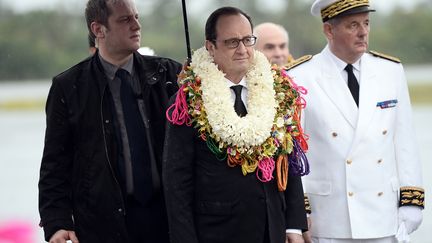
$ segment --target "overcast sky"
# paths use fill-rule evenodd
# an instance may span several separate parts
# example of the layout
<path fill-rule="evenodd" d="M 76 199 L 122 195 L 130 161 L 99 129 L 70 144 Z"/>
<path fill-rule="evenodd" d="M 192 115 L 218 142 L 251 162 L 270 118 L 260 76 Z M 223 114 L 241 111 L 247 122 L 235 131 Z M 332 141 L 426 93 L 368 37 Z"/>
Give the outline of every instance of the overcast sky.
<path fill-rule="evenodd" d="M 0 0 L 0 3 L 13 7 L 17 12 L 24 12 L 29 10 L 38 9 L 52 9 L 60 5 L 66 8 L 73 8 L 73 5 L 77 6 L 77 8 L 83 8 L 87 0 Z M 387 12 L 396 6 L 402 6 L 408 8 L 412 6 L 416 3 L 421 2 L 432 1 L 430 0 L 371 0 L 371 4 L 379 11 Z M 263 6 L 277 6 L 277 3 L 281 3 L 284 4 L 285 0 L 263 0 L 264 3 Z M 187 3 L 194 5 L 200 5 L 205 4 L 205 0 L 188 0 Z M 145 6 L 149 1 L 147 0 L 135 0 L 139 6 Z M 268 1 L 275 2 L 272 4 L 268 4 Z M 305 1 L 311 2 L 314 0 L 306 0 Z M 175 1 L 181 1 L 179 0 L 172 0 Z M 236 3 L 236 0 L 232 1 Z"/>

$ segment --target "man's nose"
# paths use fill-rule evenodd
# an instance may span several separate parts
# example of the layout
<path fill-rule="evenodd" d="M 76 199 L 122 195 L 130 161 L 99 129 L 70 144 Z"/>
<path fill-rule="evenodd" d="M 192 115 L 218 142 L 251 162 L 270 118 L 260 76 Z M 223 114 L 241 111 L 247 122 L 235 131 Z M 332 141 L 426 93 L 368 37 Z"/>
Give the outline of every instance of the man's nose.
<path fill-rule="evenodd" d="M 240 41 L 238 47 L 236 49 L 237 52 L 245 52 L 247 50 L 246 47 L 242 41 Z"/>
<path fill-rule="evenodd" d="M 138 19 L 139 18 L 133 18 L 132 22 L 133 20 L 133 22 L 132 26 L 133 30 L 139 30 L 141 29 L 141 25 Z"/>
<path fill-rule="evenodd" d="M 369 33 L 369 25 L 360 25 L 359 30 L 359 34 L 363 36 Z"/>

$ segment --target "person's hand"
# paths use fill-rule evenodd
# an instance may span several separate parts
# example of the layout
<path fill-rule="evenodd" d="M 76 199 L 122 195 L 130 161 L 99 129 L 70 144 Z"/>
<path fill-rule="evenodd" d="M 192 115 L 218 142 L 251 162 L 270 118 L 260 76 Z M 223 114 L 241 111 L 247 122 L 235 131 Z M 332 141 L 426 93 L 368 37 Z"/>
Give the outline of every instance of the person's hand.
<path fill-rule="evenodd" d="M 66 243 L 67 240 L 71 240 L 72 242 L 73 243 L 79 243 L 78 239 L 74 231 L 60 230 L 58 230 L 50 239 L 49 243 Z"/>
<path fill-rule="evenodd" d="M 405 223 L 405 226 L 407 234 L 410 234 L 416 230 L 420 225 L 422 221 L 422 209 L 416 206 L 403 206 L 399 208 L 398 219 L 399 217 L 399 227 L 403 221 L 404 225 Z"/>
<path fill-rule="evenodd" d="M 299 234 L 293 233 L 287 233 L 286 236 L 286 243 L 305 243 L 303 239 L 303 236 Z"/>

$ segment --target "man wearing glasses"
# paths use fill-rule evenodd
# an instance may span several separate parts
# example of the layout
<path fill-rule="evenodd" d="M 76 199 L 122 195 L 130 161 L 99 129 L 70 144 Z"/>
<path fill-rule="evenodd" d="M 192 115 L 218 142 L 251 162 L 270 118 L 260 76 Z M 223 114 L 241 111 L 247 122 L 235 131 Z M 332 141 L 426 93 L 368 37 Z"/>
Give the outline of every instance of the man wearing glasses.
<path fill-rule="evenodd" d="M 267 181 L 263 178 L 255 160 L 251 154 L 256 149 L 242 150 L 242 143 L 247 143 L 256 138 L 261 126 L 266 123 L 267 112 L 273 109 L 269 99 L 274 99 L 273 78 L 268 61 L 263 54 L 255 52 L 253 47 L 257 38 L 252 35 L 252 24 L 249 16 L 237 8 L 223 7 L 213 12 L 208 19 L 205 27 L 206 45 L 194 52 L 190 66 L 186 68 L 175 103 L 168 111 L 168 123 L 165 141 L 163 164 L 163 173 L 171 242 L 176 243 L 237 243 L 241 242 L 256 243 L 303 243 L 301 232 L 307 229 L 302 187 L 300 177 L 290 175 L 285 193 L 278 190 L 274 173 L 270 173 Z M 176 115 L 191 109 L 196 111 L 185 120 Z M 268 81 L 267 89 L 261 87 L 264 79 Z M 270 116 L 270 128 L 275 116 Z M 266 135 L 267 139 L 271 132 L 269 128 Z M 187 104 L 185 111 L 179 108 Z M 191 91 L 184 96 L 185 89 Z M 246 162 L 241 160 L 247 156 Z"/>

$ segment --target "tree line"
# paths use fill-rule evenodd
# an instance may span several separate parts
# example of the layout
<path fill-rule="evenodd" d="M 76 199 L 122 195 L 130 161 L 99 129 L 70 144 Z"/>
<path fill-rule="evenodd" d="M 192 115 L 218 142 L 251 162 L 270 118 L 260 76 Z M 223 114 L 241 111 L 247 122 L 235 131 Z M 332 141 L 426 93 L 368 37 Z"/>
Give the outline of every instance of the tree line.
<path fill-rule="evenodd" d="M 82 12 L 42 10 L 23 13 L 15 13 L 11 9 L 0 8 L 0 80 L 8 80 L 47 79 L 75 64 L 88 56 L 87 28 L 84 17 Z M 422 3 L 409 11 L 399 8 L 385 14 L 376 12 L 371 14 L 371 25 L 370 48 L 374 50 L 398 57 L 406 64 L 413 64 L 432 63 L 432 33 L 429 28 L 432 21 L 432 9 L 431 4 Z M 325 44 L 325 40 L 321 30 L 321 23 L 319 18 L 312 17 L 309 12 L 310 4 L 306 4 L 301 0 L 289 0 L 283 9 L 270 13 L 262 10 L 259 0 L 239 1 L 233 4 L 228 0 L 208 0 L 208 9 L 201 14 L 194 14 L 189 16 L 189 30 L 192 49 L 197 49 L 204 44 L 204 25 L 208 14 L 214 9 L 223 5 L 231 5 L 239 7 L 251 15 L 254 24 L 270 21 L 278 23 L 284 26 L 289 30 L 290 38 L 290 50 L 295 57 L 319 52 Z M 180 1 L 160 0 L 154 3 L 153 9 L 150 13 L 140 16 L 140 21 L 142 25 L 142 45 L 150 47 L 159 55 L 169 57 L 181 62 L 185 60 L 186 52 L 183 24 L 181 12 Z"/>

